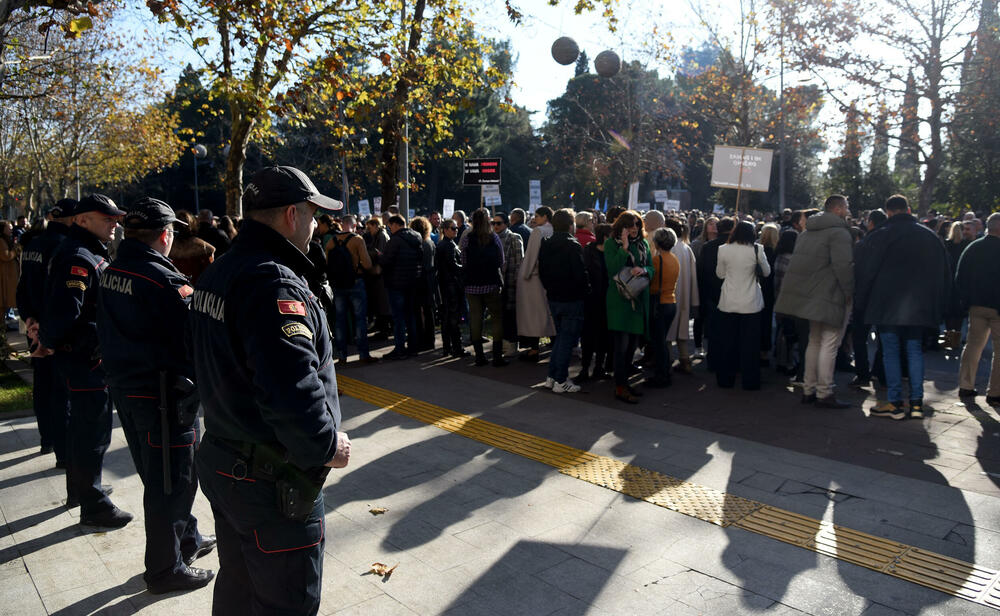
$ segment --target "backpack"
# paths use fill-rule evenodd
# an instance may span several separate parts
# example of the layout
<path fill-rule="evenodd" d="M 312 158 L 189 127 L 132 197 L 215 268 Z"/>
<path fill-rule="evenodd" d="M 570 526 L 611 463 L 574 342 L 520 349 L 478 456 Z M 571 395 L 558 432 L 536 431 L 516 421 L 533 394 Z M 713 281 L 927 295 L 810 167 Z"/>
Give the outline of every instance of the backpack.
<path fill-rule="evenodd" d="M 335 289 L 350 289 L 355 286 L 358 276 L 348 244 L 357 234 L 347 233 L 343 240 L 338 239 L 338 233 L 332 236 L 333 245 L 327 256 L 327 272 L 330 283 Z"/>

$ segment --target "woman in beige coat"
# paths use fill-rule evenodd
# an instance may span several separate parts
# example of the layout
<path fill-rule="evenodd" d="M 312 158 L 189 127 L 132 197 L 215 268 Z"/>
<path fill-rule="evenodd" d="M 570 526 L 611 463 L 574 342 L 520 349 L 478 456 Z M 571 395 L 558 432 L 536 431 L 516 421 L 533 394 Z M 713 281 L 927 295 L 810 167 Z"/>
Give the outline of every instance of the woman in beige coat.
<path fill-rule="evenodd" d="M 556 332 L 548 305 L 546 292 L 538 275 L 538 255 L 542 241 L 550 237 L 553 233 L 550 221 L 552 210 L 546 206 L 539 206 L 535 213 L 534 224 L 520 268 L 517 281 L 517 289 L 516 306 L 518 335 L 529 348 L 521 355 L 521 359 L 527 361 L 537 361 L 539 356 L 539 337 L 554 337 Z"/>
<path fill-rule="evenodd" d="M 665 226 L 675 231 L 678 239 L 671 251 L 678 260 L 680 267 L 676 288 L 676 314 L 667 334 L 667 341 L 677 342 L 679 362 L 676 370 L 688 374 L 692 372 L 689 346 L 690 331 L 689 327 L 690 319 L 696 314 L 700 303 L 695 255 L 688 243 L 689 237 L 689 229 L 687 223 L 682 220 L 671 218 L 666 221 Z"/>

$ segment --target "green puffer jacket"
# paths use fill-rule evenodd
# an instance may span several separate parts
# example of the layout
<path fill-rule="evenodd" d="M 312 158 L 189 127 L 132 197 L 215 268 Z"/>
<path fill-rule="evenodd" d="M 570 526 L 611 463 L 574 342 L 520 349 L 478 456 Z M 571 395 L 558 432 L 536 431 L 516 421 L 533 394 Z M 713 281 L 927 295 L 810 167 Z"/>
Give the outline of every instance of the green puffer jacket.
<path fill-rule="evenodd" d="M 779 296 L 774 309 L 775 313 L 792 316 L 836 326 L 842 325 L 854 290 L 853 257 L 853 244 L 849 228 L 845 220 L 830 212 L 822 212 L 807 219 L 806 231 L 798 236 L 788 270 L 784 275 Z"/>
<path fill-rule="evenodd" d="M 631 302 L 622 297 L 613 278 L 626 264 L 644 267 L 651 279 L 654 274 L 654 269 L 651 261 L 649 244 L 644 240 L 636 240 L 630 241 L 628 255 L 615 238 L 608 238 L 605 243 L 604 255 L 609 278 L 609 284 L 606 295 L 608 330 L 630 333 L 648 337 L 650 314 L 649 316 L 650 305 L 648 287 L 637 300 L 635 309 L 633 309 Z"/>

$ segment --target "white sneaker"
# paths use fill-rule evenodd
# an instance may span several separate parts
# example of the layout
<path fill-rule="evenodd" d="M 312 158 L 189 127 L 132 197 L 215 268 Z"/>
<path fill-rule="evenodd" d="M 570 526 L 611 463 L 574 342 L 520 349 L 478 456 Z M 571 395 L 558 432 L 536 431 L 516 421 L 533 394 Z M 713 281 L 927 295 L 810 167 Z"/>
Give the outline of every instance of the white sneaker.
<path fill-rule="evenodd" d="M 548 389 L 552 389 L 556 383 L 554 379 L 550 377 L 547 377 L 545 381 L 544 386 Z"/>
<path fill-rule="evenodd" d="M 552 389 L 553 393 L 561 394 L 562 393 L 575 393 L 580 391 L 581 387 L 573 382 L 572 380 L 567 378 L 567 380 L 561 383 L 555 383 Z"/>

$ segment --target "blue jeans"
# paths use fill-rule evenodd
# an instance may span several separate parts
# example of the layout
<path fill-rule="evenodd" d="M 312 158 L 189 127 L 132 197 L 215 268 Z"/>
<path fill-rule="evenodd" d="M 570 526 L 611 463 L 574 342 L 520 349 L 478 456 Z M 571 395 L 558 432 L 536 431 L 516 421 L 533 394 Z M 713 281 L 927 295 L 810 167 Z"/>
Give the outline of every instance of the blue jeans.
<path fill-rule="evenodd" d="M 346 356 L 348 351 L 348 308 L 349 304 L 353 312 L 355 343 L 361 358 L 369 358 L 369 347 L 367 337 L 367 293 L 363 277 L 358 277 L 353 288 L 347 289 L 334 289 L 334 299 L 336 316 L 335 331 L 336 343 L 338 351 L 341 356 Z"/>
<path fill-rule="evenodd" d="M 667 338 L 670 327 L 675 317 L 677 307 L 675 303 L 664 304 L 658 302 L 654 307 L 650 345 L 653 351 L 654 359 L 654 380 L 662 384 L 671 380 L 671 368 L 670 343 Z M 683 343 L 679 339 L 678 344 Z"/>
<path fill-rule="evenodd" d="M 910 388 L 909 400 L 922 400 L 923 394 L 924 361 L 922 348 L 923 328 L 906 326 L 877 326 L 882 346 L 884 369 L 889 402 L 902 402 L 902 381 L 901 348 L 906 350 Z"/>
<path fill-rule="evenodd" d="M 567 302 L 550 301 L 548 303 L 556 331 L 556 335 L 549 360 L 548 376 L 560 384 L 568 379 L 568 369 L 573 349 L 579 340 L 583 327 L 585 313 L 583 300 Z"/>
<path fill-rule="evenodd" d="M 408 353 L 407 349 L 416 354 L 416 321 L 414 295 L 414 289 L 387 289 L 388 297 L 393 321 L 394 349 L 398 354 Z"/>

